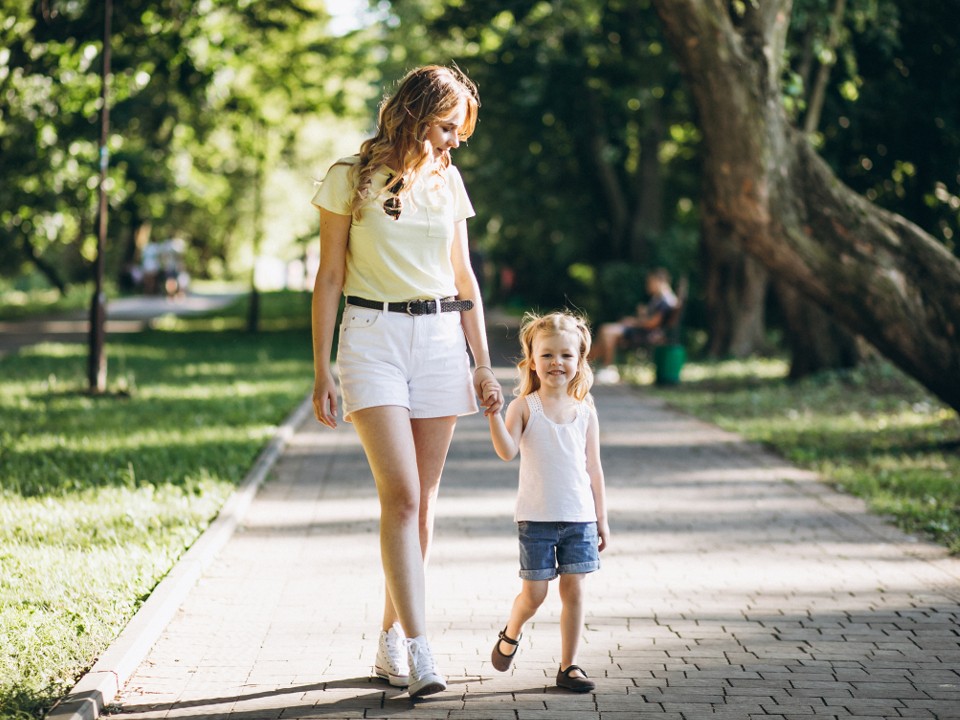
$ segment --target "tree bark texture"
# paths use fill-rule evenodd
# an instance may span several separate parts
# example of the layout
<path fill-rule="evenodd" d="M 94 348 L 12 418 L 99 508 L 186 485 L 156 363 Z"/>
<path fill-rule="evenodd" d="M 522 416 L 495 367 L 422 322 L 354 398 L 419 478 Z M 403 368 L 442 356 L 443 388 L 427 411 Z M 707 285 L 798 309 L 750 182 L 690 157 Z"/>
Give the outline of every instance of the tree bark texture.
<path fill-rule="evenodd" d="M 653 0 L 697 107 L 704 140 L 704 205 L 730 226 L 744 248 L 779 280 L 787 282 L 854 333 L 862 335 L 893 362 L 954 408 L 960 409 L 960 261 L 941 244 L 906 219 L 876 207 L 842 184 L 802 134 L 790 125 L 781 105 L 779 80 L 791 0 L 768 0 L 755 6 L 746 2 L 743 16 L 731 15 L 731 5 L 720 0 Z"/>
<path fill-rule="evenodd" d="M 759 262 L 743 252 L 740 245 L 732 235 L 732 229 L 704 207 L 701 212 L 701 254 L 703 259 L 705 283 L 705 308 L 709 334 L 707 354 L 715 358 L 735 357 L 740 358 L 747 357 L 763 348 L 765 340 L 765 302 L 768 284 L 768 272 Z"/>
<path fill-rule="evenodd" d="M 861 361 L 861 346 L 856 337 L 833 321 L 828 314 L 817 305 L 807 300 L 790 284 L 780 281 L 773 284 L 782 315 L 785 332 L 785 341 L 791 352 L 790 379 L 795 380 L 824 370 L 855 367 Z"/>

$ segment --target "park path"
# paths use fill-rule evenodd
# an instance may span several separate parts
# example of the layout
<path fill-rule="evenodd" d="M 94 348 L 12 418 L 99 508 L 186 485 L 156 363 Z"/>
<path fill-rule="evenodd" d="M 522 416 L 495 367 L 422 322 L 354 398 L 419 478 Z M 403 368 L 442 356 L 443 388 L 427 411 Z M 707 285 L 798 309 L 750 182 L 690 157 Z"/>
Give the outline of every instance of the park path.
<path fill-rule="evenodd" d="M 243 293 L 227 292 L 214 294 L 202 293 L 191 293 L 181 298 L 169 298 L 158 296 L 131 296 L 108 301 L 106 312 L 107 316 L 106 329 L 108 335 L 135 333 L 144 330 L 152 320 L 165 315 L 187 315 L 217 310 L 229 304 Z M 0 357 L 38 343 L 49 342 L 75 343 L 88 341 L 89 328 L 89 312 L 82 310 L 13 321 L 0 321 Z"/>
<path fill-rule="evenodd" d="M 382 598 L 375 492 L 356 435 L 349 425 L 326 431 L 309 417 L 298 426 L 234 534 L 202 575 L 150 652 L 107 710 L 119 720 L 158 718 L 287 719 L 390 718 L 470 720 L 703 719 L 960 718 L 960 561 L 867 515 L 861 501 L 839 494 L 759 447 L 673 410 L 637 389 L 616 386 L 596 388 L 613 537 L 601 570 L 588 579 L 588 614 L 580 663 L 599 683 L 595 694 L 576 696 L 553 688 L 560 647 L 557 589 L 527 629 L 514 668 L 505 675 L 492 670 L 488 655 L 518 587 L 515 529 L 511 519 L 517 467 L 495 458 L 483 418 L 461 419 L 445 471 L 428 580 L 428 619 L 433 648 L 449 680 L 448 691 L 412 704 L 403 692 L 371 678 Z"/>

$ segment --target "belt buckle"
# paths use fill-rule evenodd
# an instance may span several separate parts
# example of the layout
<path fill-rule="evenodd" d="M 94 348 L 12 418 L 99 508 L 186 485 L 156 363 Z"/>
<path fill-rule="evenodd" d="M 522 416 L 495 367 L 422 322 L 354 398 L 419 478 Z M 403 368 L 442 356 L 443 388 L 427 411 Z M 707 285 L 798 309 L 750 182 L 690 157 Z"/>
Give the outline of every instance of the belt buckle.
<path fill-rule="evenodd" d="M 416 300 L 406 302 L 406 313 L 409 316 L 415 316 L 423 314 L 419 312 L 414 312 L 413 309 L 414 304 L 420 302 Z"/>

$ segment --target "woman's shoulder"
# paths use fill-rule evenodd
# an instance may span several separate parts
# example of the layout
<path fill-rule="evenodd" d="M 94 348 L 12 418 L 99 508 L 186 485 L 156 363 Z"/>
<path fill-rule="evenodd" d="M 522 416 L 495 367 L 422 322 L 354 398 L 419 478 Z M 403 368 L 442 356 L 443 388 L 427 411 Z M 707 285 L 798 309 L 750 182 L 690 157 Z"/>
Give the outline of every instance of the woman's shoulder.
<path fill-rule="evenodd" d="M 351 169 L 359 163 L 360 159 L 358 155 L 354 155 L 341 158 L 337 160 L 328 168 L 327 175 L 329 176 L 333 174 L 348 174 Z"/>
<path fill-rule="evenodd" d="M 350 173 L 353 168 L 359 161 L 359 156 L 349 156 L 336 160 L 333 164 L 329 166 L 323 179 L 324 182 L 334 179 L 342 181 L 348 178 Z"/>
<path fill-rule="evenodd" d="M 444 171 L 447 181 L 455 185 L 462 187 L 464 185 L 462 176 L 456 165 L 451 162 Z"/>

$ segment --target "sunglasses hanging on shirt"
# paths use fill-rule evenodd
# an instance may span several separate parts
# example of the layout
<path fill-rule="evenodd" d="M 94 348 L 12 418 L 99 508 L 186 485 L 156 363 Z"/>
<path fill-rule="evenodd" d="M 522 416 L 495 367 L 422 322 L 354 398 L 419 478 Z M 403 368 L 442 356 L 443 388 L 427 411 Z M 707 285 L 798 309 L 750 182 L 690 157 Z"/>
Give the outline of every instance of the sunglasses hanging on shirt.
<path fill-rule="evenodd" d="M 383 202 L 383 211 L 394 220 L 398 220 L 402 211 L 402 202 L 398 194 L 403 190 L 403 179 L 400 178 L 392 190 L 390 196 Z M 392 181 L 393 175 L 388 180 L 388 184 Z"/>

